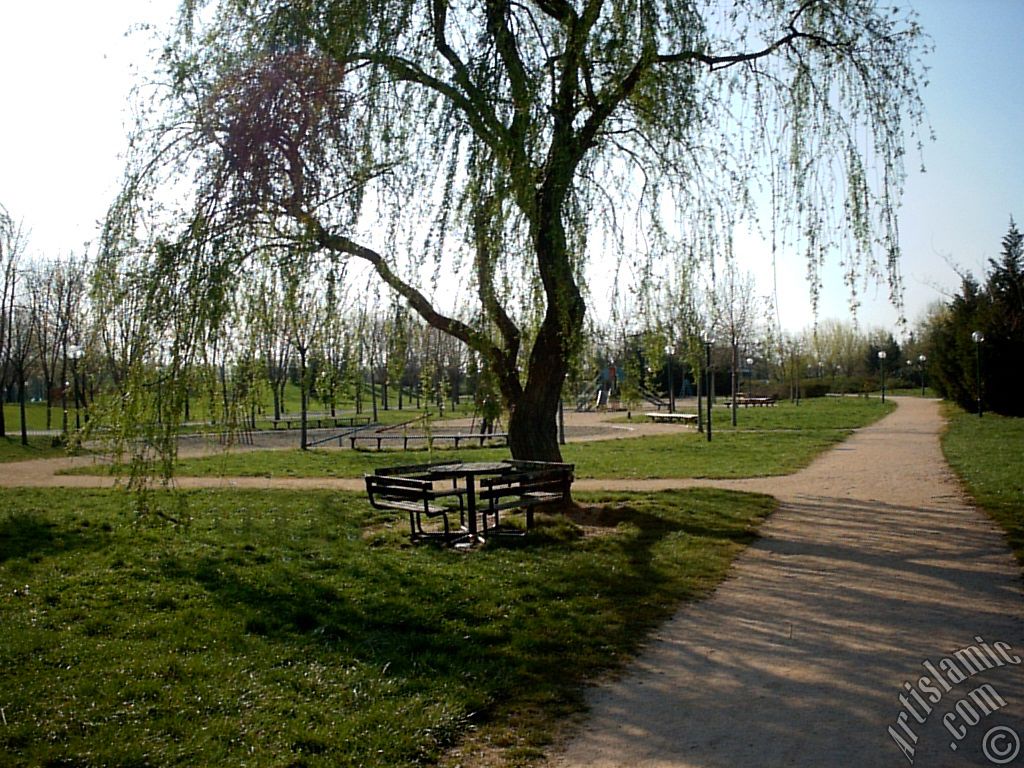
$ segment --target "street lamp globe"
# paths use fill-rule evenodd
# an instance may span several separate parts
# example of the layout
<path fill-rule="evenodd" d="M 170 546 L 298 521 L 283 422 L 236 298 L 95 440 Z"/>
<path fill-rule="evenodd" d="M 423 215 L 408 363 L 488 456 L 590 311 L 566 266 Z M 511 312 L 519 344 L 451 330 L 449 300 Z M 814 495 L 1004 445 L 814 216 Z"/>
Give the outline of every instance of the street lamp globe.
<path fill-rule="evenodd" d="M 984 334 L 978 330 L 971 333 L 971 340 L 975 343 L 976 349 L 976 385 L 977 407 L 979 418 L 982 416 L 982 401 L 981 378 L 981 344 L 985 339 Z"/>
<path fill-rule="evenodd" d="M 670 343 L 664 347 L 666 357 L 668 380 L 668 402 L 669 413 L 674 413 L 675 409 L 675 404 L 673 380 L 672 361 L 672 357 L 675 353 L 675 347 Z"/>
<path fill-rule="evenodd" d="M 882 403 L 884 403 L 886 394 L 885 379 L 885 361 L 887 357 L 887 354 L 885 350 L 879 350 L 877 354 L 881 364 L 881 397 Z"/>

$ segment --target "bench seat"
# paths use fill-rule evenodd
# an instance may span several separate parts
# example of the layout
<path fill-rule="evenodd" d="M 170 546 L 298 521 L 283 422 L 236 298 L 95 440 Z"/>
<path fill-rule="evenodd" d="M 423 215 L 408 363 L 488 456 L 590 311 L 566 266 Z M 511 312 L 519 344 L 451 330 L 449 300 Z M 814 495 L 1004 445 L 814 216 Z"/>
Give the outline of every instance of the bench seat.
<path fill-rule="evenodd" d="M 485 535 L 504 534 L 521 535 L 525 532 L 502 530 L 500 522 L 500 512 L 507 510 L 523 510 L 526 514 L 526 530 L 533 527 L 535 508 L 543 505 L 556 504 L 569 501 L 574 465 L 536 462 L 518 462 L 521 471 L 515 471 L 493 478 L 485 478 L 480 481 L 479 507 Z"/>
<path fill-rule="evenodd" d="M 413 541 L 440 539 L 449 542 L 466 536 L 464 490 L 455 487 L 439 489 L 428 479 L 387 474 L 364 475 L 369 500 L 373 508 L 399 510 L 409 514 L 410 534 Z M 442 531 L 428 531 L 423 526 L 423 517 L 430 519 L 440 518 L 443 526 Z M 458 512 L 459 528 L 453 528 L 449 515 Z M 417 465 L 408 469 L 415 471 L 422 469 L 427 472 L 430 465 Z M 454 500 L 458 505 L 440 503 L 447 500 Z"/>

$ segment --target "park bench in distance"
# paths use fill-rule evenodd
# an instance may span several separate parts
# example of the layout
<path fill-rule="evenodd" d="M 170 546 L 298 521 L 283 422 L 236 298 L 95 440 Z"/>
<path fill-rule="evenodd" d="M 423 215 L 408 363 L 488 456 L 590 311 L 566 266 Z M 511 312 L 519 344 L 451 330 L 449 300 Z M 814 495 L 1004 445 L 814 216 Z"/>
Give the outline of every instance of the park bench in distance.
<path fill-rule="evenodd" d="M 776 396 L 762 397 L 754 397 L 738 395 L 736 399 L 736 405 L 744 407 L 770 407 L 776 404 Z M 732 399 L 727 399 L 724 404 L 728 407 L 732 407 Z"/>
<path fill-rule="evenodd" d="M 308 426 L 315 425 L 317 429 L 326 426 L 332 426 L 337 428 L 367 426 L 371 421 L 369 417 L 363 416 L 333 416 L 321 414 L 307 414 L 306 421 Z M 279 425 L 283 424 L 285 429 L 292 429 L 292 425 L 301 426 L 302 420 L 301 414 L 296 416 L 284 416 L 271 420 L 272 429 L 277 430 Z"/>
<path fill-rule="evenodd" d="M 660 423 L 681 423 L 688 424 L 697 422 L 699 418 L 697 414 L 685 413 L 671 413 L 649 412 L 643 414 L 652 421 Z"/>
<path fill-rule="evenodd" d="M 503 445 L 507 445 L 508 433 L 476 433 L 424 434 L 369 433 L 355 433 L 348 436 L 351 448 L 356 449 L 358 442 L 376 443 L 376 450 L 381 451 L 385 442 L 401 441 L 403 450 L 408 450 L 410 441 L 426 442 L 430 447 L 435 441 L 451 441 L 456 449 L 465 441 L 478 441 L 481 448 L 488 441 L 497 441 Z"/>

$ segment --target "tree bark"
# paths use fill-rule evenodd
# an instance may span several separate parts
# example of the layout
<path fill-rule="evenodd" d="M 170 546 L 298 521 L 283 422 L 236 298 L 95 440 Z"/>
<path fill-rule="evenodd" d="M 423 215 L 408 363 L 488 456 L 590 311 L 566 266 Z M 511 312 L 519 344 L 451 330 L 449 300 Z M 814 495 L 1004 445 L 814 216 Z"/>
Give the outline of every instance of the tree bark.
<path fill-rule="evenodd" d="M 19 400 L 21 427 L 21 444 L 28 447 L 29 443 L 27 432 L 27 411 L 26 407 L 27 391 L 26 377 L 23 369 L 19 369 L 18 376 L 19 396 Z"/>
<path fill-rule="evenodd" d="M 508 432 L 509 446 L 514 459 L 558 462 L 562 461 L 557 432 L 557 419 L 558 405 L 567 368 L 566 356 L 560 353 L 558 340 L 554 338 L 550 330 L 543 329 L 534 346 L 527 385 L 513 401 L 506 398 L 510 411 Z"/>
<path fill-rule="evenodd" d="M 731 409 L 732 426 L 737 427 L 737 418 L 738 380 L 737 372 L 739 359 L 738 354 L 738 344 L 734 341 L 732 345 L 731 385 L 731 394 L 732 398 Z"/>

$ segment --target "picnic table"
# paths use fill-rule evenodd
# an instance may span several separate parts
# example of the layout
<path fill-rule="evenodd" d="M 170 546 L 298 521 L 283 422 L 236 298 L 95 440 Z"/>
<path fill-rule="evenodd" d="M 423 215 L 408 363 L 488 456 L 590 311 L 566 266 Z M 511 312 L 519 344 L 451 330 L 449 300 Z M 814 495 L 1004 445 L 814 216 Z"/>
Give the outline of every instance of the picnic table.
<path fill-rule="evenodd" d="M 562 463 L 510 461 L 453 462 L 381 468 L 365 476 L 368 498 L 375 508 L 400 510 L 409 514 L 411 538 L 415 541 L 440 538 L 447 543 L 466 542 L 473 544 L 483 541 L 487 536 L 509 533 L 500 526 L 499 513 L 504 510 L 521 510 L 527 513 L 527 530 L 532 527 L 534 507 L 569 500 L 574 466 Z M 442 532 L 427 532 L 422 525 L 422 517 L 442 519 Z M 448 517 L 458 512 L 459 524 L 456 529 Z M 484 525 L 478 526 L 478 514 Z"/>

